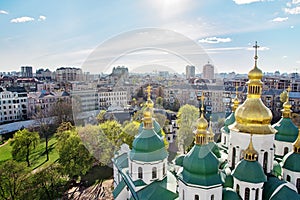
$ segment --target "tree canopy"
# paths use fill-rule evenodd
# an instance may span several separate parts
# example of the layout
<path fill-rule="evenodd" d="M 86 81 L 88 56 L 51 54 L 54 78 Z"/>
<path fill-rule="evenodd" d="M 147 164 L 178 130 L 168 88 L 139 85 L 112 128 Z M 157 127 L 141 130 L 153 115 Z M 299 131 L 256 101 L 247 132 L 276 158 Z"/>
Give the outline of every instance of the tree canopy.
<path fill-rule="evenodd" d="M 29 156 L 31 151 L 34 149 L 39 142 L 40 140 L 39 134 L 36 132 L 32 132 L 26 129 L 25 129 L 17 131 L 11 141 L 12 149 L 12 155 L 15 160 L 21 160 L 25 157 L 27 164 L 27 166 L 30 166 Z"/>

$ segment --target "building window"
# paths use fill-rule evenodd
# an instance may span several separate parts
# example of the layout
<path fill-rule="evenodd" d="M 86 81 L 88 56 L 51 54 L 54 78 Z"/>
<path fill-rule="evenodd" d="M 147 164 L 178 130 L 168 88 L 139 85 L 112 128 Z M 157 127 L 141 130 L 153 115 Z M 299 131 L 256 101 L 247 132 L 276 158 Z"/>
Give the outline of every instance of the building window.
<path fill-rule="evenodd" d="M 255 192 L 255 200 L 259 200 L 259 188 L 257 188 Z"/>
<path fill-rule="evenodd" d="M 226 145 L 226 136 L 224 136 L 224 145 Z"/>
<path fill-rule="evenodd" d="M 195 195 L 195 196 L 194 200 L 199 200 L 199 195 Z"/>
<path fill-rule="evenodd" d="M 211 195 L 211 200 L 214 200 L 214 195 Z"/>
<path fill-rule="evenodd" d="M 141 171 L 143 171 L 142 168 L 143 167 L 138 167 L 138 178 L 141 179 L 143 178 L 143 172 Z"/>
<path fill-rule="evenodd" d="M 289 148 L 287 147 L 285 147 L 284 150 L 284 155 L 285 155 L 289 152 Z"/>
<path fill-rule="evenodd" d="M 246 188 L 245 191 L 244 199 L 247 200 L 249 200 L 250 193 L 250 189 L 248 188 Z"/>
<path fill-rule="evenodd" d="M 291 180 L 291 179 L 290 175 L 287 175 L 286 177 L 286 181 L 290 182 Z"/>
<path fill-rule="evenodd" d="M 237 195 L 238 194 L 240 194 L 240 187 L 237 183 L 236 188 Z"/>
<path fill-rule="evenodd" d="M 268 163 L 268 152 L 266 152 L 264 153 L 263 166 L 264 172 L 267 173 Z"/>
<path fill-rule="evenodd" d="M 185 198 L 185 194 L 183 189 L 182 191 L 182 199 L 184 200 Z"/>
<path fill-rule="evenodd" d="M 157 177 L 157 169 L 158 168 L 154 167 L 152 169 L 152 179 L 156 179 Z"/>
<path fill-rule="evenodd" d="M 236 149 L 237 148 L 233 147 L 232 152 L 232 167 L 235 168 L 235 161 L 236 153 Z"/>
<path fill-rule="evenodd" d="M 298 195 L 300 192 L 300 178 L 297 178 L 296 185 L 297 191 L 298 189 Z"/>
<path fill-rule="evenodd" d="M 165 163 L 163 163 L 163 176 L 164 176 L 166 172 L 165 171 Z"/>

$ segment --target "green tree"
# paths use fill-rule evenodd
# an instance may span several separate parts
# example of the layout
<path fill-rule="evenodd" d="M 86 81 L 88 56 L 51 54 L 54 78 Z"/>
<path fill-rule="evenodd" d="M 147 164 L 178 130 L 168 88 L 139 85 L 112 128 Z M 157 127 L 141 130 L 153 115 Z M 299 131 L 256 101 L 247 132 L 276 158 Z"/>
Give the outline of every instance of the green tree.
<path fill-rule="evenodd" d="M 83 127 L 78 128 L 78 132 L 86 148 L 87 148 L 91 155 L 92 155 L 99 161 L 101 165 L 110 165 L 111 163 L 111 158 L 113 157 L 114 153 L 114 146 L 113 144 L 104 133 L 98 125 L 92 125 L 88 125 Z"/>
<path fill-rule="evenodd" d="M 71 177 L 73 177 L 79 175 L 83 175 L 91 168 L 92 164 L 92 158 L 90 154 L 82 142 L 81 139 L 78 134 L 77 130 L 70 130 L 59 133 L 58 138 L 57 146 L 59 155 L 59 163 L 64 167 L 63 171 Z"/>
<path fill-rule="evenodd" d="M 0 199 L 12 200 L 19 199 L 23 199 L 22 196 L 24 193 L 24 189 L 27 184 L 26 181 L 27 170 L 23 163 L 19 163 L 13 160 L 9 160 L 0 165 Z"/>
<path fill-rule="evenodd" d="M 138 128 L 139 130 L 140 123 L 136 121 L 133 121 L 128 123 L 124 126 L 123 131 L 123 136 L 122 138 L 124 143 L 128 144 L 130 148 L 132 148 L 132 144 L 135 137 L 138 133 Z"/>
<path fill-rule="evenodd" d="M 164 100 L 163 98 L 159 96 L 159 97 L 156 98 L 156 107 L 159 108 L 163 108 Z"/>
<path fill-rule="evenodd" d="M 33 132 L 26 130 L 28 129 L 24 129 L 17 132 L 16 132 L 12 140 L 11 139 L 12 150 L 12 154 L 13 158 L 17 160 L 21 160 L 25 157 L 26 158 L 27 166 L 30 166 L 30 162 L 29 158 L 31 150 L 33 150 L 39 142 L 40 140 L 39 134 L 37 132 Z"/>
<path fill-rule="evenodd" d="M 72 108 L 72 104 L 71 103 L 66 101 L 67 100 L 59 99 L 58 100 L 55 104 L 53 104 L 51 111 L 50 109 L 50 114 L 51 116 L 55 116 L 55 124 L 58 125 L 64 122 L 69 122 L 73 124 L 74 124 Z"/>
<path fill-rule="evenodd" d="M 183 146 L 184 151 L 186 151 L 192 143 L 194 136 L 193 130 L 195 125 L 195 123 L 198 117 L 199 113 L 198 114 L 198 109 L 194 106 L 187 104 L 180 108 L 178 113 L 177 116 L 177 123 L 179 127 L 178 132 L 178 143 Z"/>
<path fill-rule="evenodd" d="M 66 177 L 62 175 L 61 171 L 63 170 L 62 166 L 57 163 L 55 163 L 46 168 L 42 169 L 31 175 L 28 182 L 31 187 L 26 191 L 28 199 L 59 199 L 63 194 L 66 190 L 67 181 Z"/>
<path fill-rule="evenodd" d="M 121 124 L 114 120 L 110 121 L 107 121 L 99 125 L 101 129 L 107 138 L 111 141 L 114 146 L 118 148 L 122 143 L 122 137 L 123 137 Z"/>
<path fill-rule="evenodd" d="M 50 113 L 46 109 L 42 109 L 39 107 L 37 107 L 37 111 L 34 115 L 33 118 L 34 118 L 37 129 L 36 130 L 40 133 L 41 137 L 44 137 L 45 139 L 45 147 L 46 161 L 50 160 L 49 159 L 49 155 L 48 146 L 49 139 L 51 135 L 50 127 L 53 122 L 51 121 L 53 120 Z M 52 133 L 53 135 L 53 132 Z"/>
<path fill-rule="evenodd" d="M 106 121 L 105 117 L 106 111 L 105 110 L 101 110 L 97 116 L 96 118 L 99 124 L 100 123 L 104 123 Z"/>

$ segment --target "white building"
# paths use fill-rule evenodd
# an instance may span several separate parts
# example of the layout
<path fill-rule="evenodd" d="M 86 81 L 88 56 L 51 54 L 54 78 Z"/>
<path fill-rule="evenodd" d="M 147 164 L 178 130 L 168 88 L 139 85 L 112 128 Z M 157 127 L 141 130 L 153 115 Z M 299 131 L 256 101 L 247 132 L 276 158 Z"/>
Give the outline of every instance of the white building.
<path fill-rule="evenodd" d="M 8 91 L 5 89 L 0 88 L 1 92 L 0 93 L 0 123 L 6 123 L 21 120 L 23 120 L 27 119 L 27 95 L 26 91 L 20 92 L 16 92 Z"/>
<path fill-rule="evenodd" d="M 100 92 L 98 93 L 99 103 L 99 107 L 102 108 L 107 108 L 111 106 L 117 107 L 121 107 L 124 108 L 127 104 L 128 106 L 127 91 L 113 91 L 111 92 Z"/>

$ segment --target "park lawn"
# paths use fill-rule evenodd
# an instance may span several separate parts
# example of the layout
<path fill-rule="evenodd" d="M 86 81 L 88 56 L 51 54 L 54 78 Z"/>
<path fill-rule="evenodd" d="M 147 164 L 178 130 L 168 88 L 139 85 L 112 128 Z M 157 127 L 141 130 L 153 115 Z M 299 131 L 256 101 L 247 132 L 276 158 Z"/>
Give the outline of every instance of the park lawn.
<path fill-rule="evenodd" d="M 55 162 L 58 160 L 59 156 L 57 149 L 55 148 L 56 146 L 57 141 L 56 137 L 51 137 L 48 143 L 49 155 L 49 161 L 46 162 L 45 145 L 45 141 L 43 138 L 41 141 L 34 150 L 32 150 L 29 158 L 31 164 L 30 169 L 36 169 L 41 166 L 46 167 Z M 12 157 L 11 152 L 12 148 L 9 143 L 6 144 L 0 147 L 0 164 L 8 160 L 12 159 Z M 25 162 L 25 157 L 24 160 L 21 160 Z"/>
<path fill-rule="evenodd" d="M 12 159 L 12 157 L 11 152 L 12 148 L 9 143 L 7 143 L 3 145 L 0 148 L 0 164 L 5 161 L 8 160 Z"/>
<path fill-rule="evenodd" d="M 50 165 L 58 160 L 59 156 L 57 149 L 55 148 L 57 143 L 57 141 L 56 137 L 51 137 L 48 142 L 48 149 L 49 155 L 49 159 L 46 163 L 45 143 L 45 139 L 42 139 L 40 143 L 37 146 L 31 153 L 29 158 L 30 160 L 31 165 L 30 168 L 32 169 L 36 169 L 40 167 L 41 166 L 46 167 Z"/>

